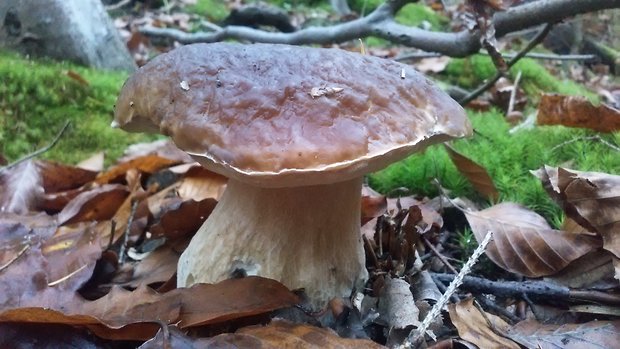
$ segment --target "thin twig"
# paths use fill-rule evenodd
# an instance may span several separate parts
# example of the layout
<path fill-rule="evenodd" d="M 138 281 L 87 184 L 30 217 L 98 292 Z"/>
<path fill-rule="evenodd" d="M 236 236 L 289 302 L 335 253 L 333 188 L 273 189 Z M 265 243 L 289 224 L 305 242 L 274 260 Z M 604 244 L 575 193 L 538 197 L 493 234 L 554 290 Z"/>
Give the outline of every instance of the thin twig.
<path fill-rule="evenodd" d="M 422 237 L 422 239 L 426 246 L 432 251 L 434 255 L 440 259 L 440 260 L 452 273 L 457 274 L 458 272 L 434 246 L 430 243 L 426 237 Z"/>
<path fill-rule="evenodd" d="M 83 266 L 63 277 L 59 279 L 48 283 L 48 287 L 52 287 L 57 285 L 65 281 L 78 273 L 84 269 L 88 266 L 88 264 L 84 264 Z"/>
<path fill-rule="evenodd" d="M 23 162 L 33 158 L 42 154 L 48 151 L 54 147 L 57 143 L 66 130 L 70 124 L 70 121 L 66 121 L 64 125 L 55 137 L 50 144 L 31 153 L 4 167 L 0 168 L 0 172 L 4 170 L 7 170 L 12 168 Z"/>
<path fill-rule="evenodd" d="M 123 7 L 127 5 L 132 1 L 130 0 L 123 0 L 115 4 L 106 6 L 105 9 L 108 11 L 116 10 Z"/>
<path fill-rule="evenodd" d="M 508 70 L 530 51 L 540 43 L 541 43 L 548 34 L 552 28 L 554 24 L 548 23 L 543 28 L 516 56 L 510 60 L 507 64 Z M 492 87 L 504 74 L 503 72 L 497 71 L 495 75 L 464 98 L 459 101 L 460 105 L 465 105 L 472 101 L 486 91 Z"/>
<path fill-rule="evenodd" d="M 446 291 L 432 308 L 419 327 L 411 332 L 400 348 L 410 348 L 415 344 L 420 342 L 424 337 L 429 327 L 434 320 L 445 306 L 450 298 L 455 292 L 465 276 L 470 273 L 471 269 L 481 255 L 485 251 L 486 247 L 491 240 L 493 234 L 490 230 L 462 268 L 456 278 L 451 282 Z"/>
<path fill-rule="evenodd" d="M 612 149 L 620 152 L 620 147 L 614 145 L 607 141 L 603 139 L 598 135 L 594 135 L 596 136 L 581 137 L 573 139 L 570 140 L 557 145 L 550 149 L 551 153 L 552 152 L 559 148 L 575 142 L 583 140 L 585 141 L 589 140 L 596 141 L 600 142 Z"/>
<path fill-rule="evenodd" d="M 131 210 L 130 215 L 128 219 L 126 229 L 125 227 L 123 242 L 120 247 L 119 256 L 119 264 L 121 264 L 122 265 L 125 261 L 126 255 L 125 251 L 127 247 L 130 230 L 137 208 L 138 204 L 138 200 L 132 200 L 131 205 Z"/>
<path fill-rule="evenodd" d="M 571 61 L 594 61 L 598 56 L 591 54 L 574 54 L 564 55 L 530 52 L 523 57 L 542 60 Z M 405 53 L 392 58 L 396 61 L 404 61 L 428 58 L 442 57 L 443 55 L 439 53 L 429 52 L 414 52 L 410 53 Z M 502 57 L 508 59 L 512 59 L 519 53 L 512 52 L 507 53 L 502 53 Z M 481 51 L 477 54 L 485 55 L 489 55 L 489 53 L 485 51 Z"/>

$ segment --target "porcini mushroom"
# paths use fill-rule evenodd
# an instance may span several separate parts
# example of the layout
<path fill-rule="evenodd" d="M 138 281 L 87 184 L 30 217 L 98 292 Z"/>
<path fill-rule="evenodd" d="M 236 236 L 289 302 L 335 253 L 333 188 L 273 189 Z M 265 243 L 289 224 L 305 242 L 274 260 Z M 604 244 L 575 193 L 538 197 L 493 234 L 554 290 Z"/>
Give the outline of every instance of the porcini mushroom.
<path fill-rule="evenodd" d="M 127 80 L 117 101 L 114 124 L 128 131 L 155 131 L 170 136 L 177 145 L 205 167 L 229 178 L 228 186 L 216 208 L 195 235 L 178 262 L 178 287 L 204 282 L 215 282 L 228 278 L 237 271 L 277 279 L 292 289 L 303 287 L 313 306 L 318 307 L 333 297 L 348 296 L 355 285 L 360 286 L 367 276 L 363 246 L 360 234 L 360 197 L 363 176 L 435 143 L 469 135 L 471 127 L 464 111 L 455 101 L 410 67 L 396 62 L 339 50 L 265 44 L 244 45 L 224 43 L 186 45 L 156 57 Z"/>

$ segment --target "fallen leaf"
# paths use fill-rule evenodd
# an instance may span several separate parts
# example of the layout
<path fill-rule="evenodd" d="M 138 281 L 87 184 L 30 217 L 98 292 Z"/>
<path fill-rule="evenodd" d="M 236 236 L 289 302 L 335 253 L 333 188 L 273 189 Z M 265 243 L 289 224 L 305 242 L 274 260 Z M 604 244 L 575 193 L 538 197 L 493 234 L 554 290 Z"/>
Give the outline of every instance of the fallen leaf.
<path fill-rule="evenodd" d="M 146 143 L 133 144 L 126 149 L 124 156 L 119 159 L 119 163 L 125 163 L 135 159 L 151 155 L 153 155 L 175 161 L 175 163 L 194 163 L 195 161 L 185 152 L 181 150 L 169 139 L 160 140 Z"/>
<path fill-rule="evenodd" d="M 104 166 L 105 154 L 104 152 L 99 152 L 94 154 L 90 157 L 86 159 L 79 162 L 76 167 L 87 170 L 95 172 L 99 172 L 103 170 Z"/>
<path fill-rule="evenodd" d="M 596 106 L 585 98 L 580 96 L 569 96 L 553 94 L 543 94 L 541 98 L 538 110 L 537 123 L 540 125 L 561 125 L 571 127 L 587 128 L 601 132 L 614 132 L 620 130 L 620 110 L 604 104 Z"/>
<path fill-rule="evenodd" d="M 211 198 L 217 200 L 219 200 L 225 189 L 228 178 L 208 170 L 203 167 L 198 165 L 191 168 L 186 172 L 177 189 L 178 195 L 183 201 L 191 200 L 200 201 Z"/>
<path fill-rule="evenodd" d="M 414 300 L 409 283 L 401 279 L 394 279 L 389 277 L 386 277 L 379 304 L 379 319 L 389 328 L 404 329 L 410 326 L 418 326 L 420 323 L 418 318 L 419 312 Z"/>
<path fill-rule="evenodd" d="M 383 214 L 387 211 L 387 200 L 385 196 L 380 194 L 376 192 L 368 186 L 363 186 L 362 190 L 361 205 L 361 222 L 362 226 L 372 219 L 377 217 Z"/>
<path fill-rule="evenodd" d="M 504 202 L 481 211 L 473 212 L 465 211 L 465 215 L 478 242 L 481 242 L 489 231 L 493 232 L 493 240 L 489 243 L 486 253 L 491 260 L 503 269 L 530 277 L 537 277 L 554 274 L 566 266 L 572 261 L 600 246 L 598 240 L 588 236 L 571 234 L 558 230 L 552 229 L 542 216 L 515 203 Z"/>
<path fill-rule="evenodd" d="M 260 347 L 275 348 L 352 348 L 369 349 L 382 348 L 384 347 L 370 340 L 340 338 L 331 330 L 303 324 L 295 324 L 285 321 L 279 320 L 275 320 L 266 326 L 255 326 L 245 327 L 239 330 L 234 334 L 216 336 L 213 340 L 217 339 L 219 343 L 234 343 L 239 340 L 239 336 L 255 338 Z M 246 339 L 248 343 L 252 342 Z"/>
<path fill-rule="evenodd" d="M 443 144 L 449 156 L 461 174 L 465 176 L 476 190 L 485 197 L 494 202 L 499 199 L 499 193 L 492 179 L 485 168 L 468 158 L 459 153 L 450 146 L 446 144 Z"/>
<path fill-rule="evenodd" d="M 199 202 L 192 200 L 181 203 L 176 209 L 171 209 L 165 212 L 161 217 L 158 223 L 154 224 L 150 229 L 151 233 L 156 236 L 164 236 L 175 239 L 193 235 L 200 227 L 208 217 L 215 207 L 218 202 L 213 199 L 206 199 Z"/>
<path fill-rule="evenodd" d="M 48 161 L 37 161 L 36 163 L 39 168 L 42 177 L 45 193 L 55 193 L 72 189 L 78 188 L 95 179 L 97 172 L 83 169 L 78 167 L 70 166 Z"/>
<path fill-rule="evenodd" d="M 71 200 L 58 215 L 59 224 L 68 224 L 85 221 L 101 221 L 111 219 L 129 194 L 125 186 L 114 184 L 106 184 L 81 193 Z"/>
<path fill-rule="evenodd" d="M 7 212 L 20 214 L 24 214 L 35 210 L 44 193 L 43 184 L 43 180 L 39 168 L 34 160 L 27 160 L 13 167 L 0 172 L 0 212 Z"/>
<path fill-rule="evenodd" d="M 166 324 L 177 323 L 181 329 L 192 327 L 219 324 L 232 320 L 270 312 L 276 309 L 293 306 L 299 302 L 299 298 L 277 281 L 258 277 L 248 277 L 239 279 L 229 279 L 216 284 L 198 284 L 188 288 L 177 289 L 161 294 L 145 287 L 130 291 L 115 287 L 105 296 L 94 301 L 87 301 L 78 298 L 70 302 L 59 300 L 56 304 L 48 300 L 41 308 L 32 303 L 26 307 L 16 308 L 4 307 L 0 314 L 0 322 L 22 323 L 27 322 L 62 324 L 86 327 L 101 338 L 123 340 L 147 340 L 154 336 L 162 323 Z"/>
<path fill-rule="evenodd" d="M 450 319 L 457 329 L 461 338 L 474 344 L 481 348 L 503 348 L 520 349 L 519 345 L 511 340 L 497 334 L 496 331 L 506 332 L 510 327 L 507 323 L 497 316 L 488 313 L 482 314 L 473 304 L 473 299 L 468 299 L 455 304 L 448 305 Z M 485 319 L 488 319 L 496 330 L 491 329 Z"/>
<path fill-rule="evenodd" d="M 519 323 L 507 331 L 507 335 L 512 339 L 527 348 L 537 349 L 556 348 L 613 348 L 617 346 L 620 341 L 620 321 L 592 321 L 581 324 L 545 325 L 539 323 L 533 320 L 527 320 Z"/>
<path fill-rule="evenodd" d="M 546 190 L 562 207 L 567 215 L 589 231 L 598 233 L 603 239 L 603 248 L 613 253 L 616 257 L 620 257 L 620 203 L 620 176 L 594 172 L 585 172 L 566 169 L 560 167 L 556 168 L 545 166 L 534 173 L 541 179 Z"/>
<path fill-rule="evenodd" d="M 66 73 L 67 76 L 77 82 L 84 86 L 89 86 L 89 82 L 77 72 L 72 70 L 68 70 Z"/>
<path fill-rule="evenodd" d="M 95 180 L 95 183 L 100 184 L 104 184 L 116 181 L 124 177 L 127 172 L 131 169 L 136 169 L 143 173 L 153 173 L 163 168 L 179 163 L 180 161 L 176 159 L 171 159 L 155 155 L 146 155 L 144 156 L 138 157 L 122 163 L 111 168 L 107 171 L 99 174 Z"/>

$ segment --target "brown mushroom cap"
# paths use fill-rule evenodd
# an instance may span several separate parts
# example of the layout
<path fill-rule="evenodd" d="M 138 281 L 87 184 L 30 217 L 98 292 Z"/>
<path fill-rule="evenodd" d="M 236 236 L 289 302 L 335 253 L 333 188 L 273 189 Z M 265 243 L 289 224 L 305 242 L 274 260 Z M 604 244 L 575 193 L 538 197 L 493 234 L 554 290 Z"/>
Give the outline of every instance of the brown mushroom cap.
<path fill-rule="evenodd" d="M 462 107 L 422 75 L 410 67 L 393 61 L 339 50 L 268 44 L 243 45 L 224 43 L 186 45 L 159 56 L 143 67 L 126 82 L 117 101 L 115 123 L 127 131 L 157 131 L 172 137 L 177 146 L 186 151 L 205 166 L 223 175 L 260 186 L 273 187 L 322 184 L 350 179 L 382 168 L 431 144 L 471 134 L 471 126 Z"/>

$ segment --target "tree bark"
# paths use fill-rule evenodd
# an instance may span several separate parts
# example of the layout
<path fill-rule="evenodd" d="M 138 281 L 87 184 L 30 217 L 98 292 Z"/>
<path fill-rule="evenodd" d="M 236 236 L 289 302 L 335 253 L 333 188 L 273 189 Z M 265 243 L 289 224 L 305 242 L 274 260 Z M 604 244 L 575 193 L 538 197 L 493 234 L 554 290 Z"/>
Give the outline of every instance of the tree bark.
<path fill-rule="evenodd" d="M 0 46 L 26 54 L 36 56 L 45 56 L 57 59 L 68 60 L 85 65 L 104 69 L 133 71 L 137 67 L 102 4 L 100 0 L 51 0 L 43 2 L 39 0 L 1 0 L 0 5 Z"/>

